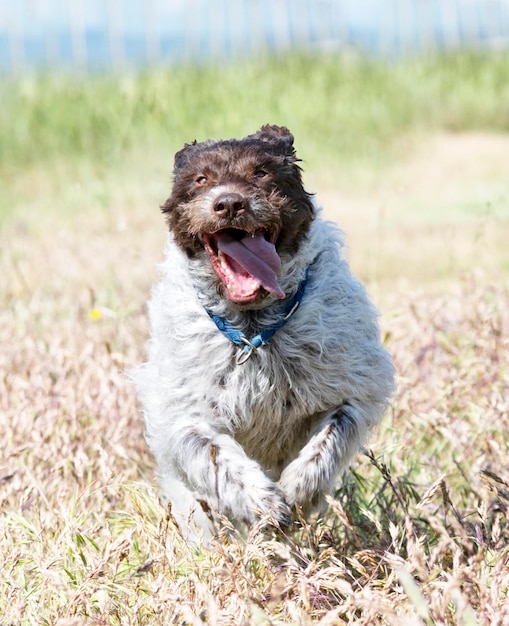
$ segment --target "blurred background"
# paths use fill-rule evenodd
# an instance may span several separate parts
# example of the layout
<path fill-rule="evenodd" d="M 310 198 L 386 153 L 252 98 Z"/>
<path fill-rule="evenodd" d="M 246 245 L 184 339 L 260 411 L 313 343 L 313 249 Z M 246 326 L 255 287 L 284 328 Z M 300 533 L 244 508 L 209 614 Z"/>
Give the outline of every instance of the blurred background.
<path fill-rule="evenodd" d="M 226 61 L 255 54 L 301 50 L 328 52 L 349 50 L 376 57 L 395 58 L 411 53 L 454 50 L 462 47 L 507 48 L 509 40 L 509 4 L 505 0 L 300 0 L 74 0 L 0 0 L 0 68 L 19 72 L 27 68 L 66 68 L 74 71 L 119 70 L 128 67 L 149 67 L 187 62 Z"/>
<path fill-rule="evenodd" d="M 54 237 L 54 224 L 70 219 L 84 233 L 92 216 L 122 226 L 125 245 L 134 225 L 147 231 L 145 244 L 159 247 L 164 228 L 157 209 L 170 191 L 173 153 L 185 142 L 213 137 L 245 136 L 267 122 L 287 125 L 294 134 L 309 191 L 316 192 L 326 214 L 347 231 L 354 269 L 376 286 L 386 281 L 432 285 L 474 272 L 507 273 L 509 261 L 506 251 L 509 229 L 509 0 L 129 0 L 0 0 L 0 221 L 3 234 L 13 229 Z"/>

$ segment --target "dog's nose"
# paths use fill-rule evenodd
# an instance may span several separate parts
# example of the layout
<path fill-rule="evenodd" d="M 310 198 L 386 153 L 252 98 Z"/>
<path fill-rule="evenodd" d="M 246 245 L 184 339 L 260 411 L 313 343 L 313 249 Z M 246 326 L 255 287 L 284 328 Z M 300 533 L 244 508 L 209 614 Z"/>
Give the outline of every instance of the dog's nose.
<path fill-rule="evenodd" d="M 228 217 L 232 218 L 245 212 L 248 205 L 247 199 L 239 193 L 235 192 L 227 192 L 219 195 L 215 200 L 213 204 L 213 210 L 215 214 L 221 217 Z"/>

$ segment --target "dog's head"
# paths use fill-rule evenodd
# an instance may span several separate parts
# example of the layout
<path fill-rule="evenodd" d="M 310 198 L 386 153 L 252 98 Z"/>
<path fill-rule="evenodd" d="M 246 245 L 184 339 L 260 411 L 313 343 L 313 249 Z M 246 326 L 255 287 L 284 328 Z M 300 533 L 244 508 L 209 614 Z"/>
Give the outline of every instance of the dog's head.
<path fill-rule="evenodd" d="M 200 143 L 187 144 L 175 155 L 174 182 L 172 194 L 162 207 L 177 243 L 190 257 L 201 257 L 213 267 L 223 293 L 233 303 L 248 305 L 261 302 L 270 292 L 283 299 L 286 295 L 277 281 L 281 260 L 295 254 L 308 231 L 314 212 L 310 196 L 303 188 L 300 169 L 297 163 L 292 134 L 284 127 L 265 125 L 256 133 L 239 140 L 210 140 Z"/>

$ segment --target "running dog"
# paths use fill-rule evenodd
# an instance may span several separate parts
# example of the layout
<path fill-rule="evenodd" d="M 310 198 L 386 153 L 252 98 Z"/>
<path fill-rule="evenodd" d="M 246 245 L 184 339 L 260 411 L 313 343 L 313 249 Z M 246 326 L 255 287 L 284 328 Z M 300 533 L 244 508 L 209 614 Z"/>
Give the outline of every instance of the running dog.
<path fill-rule="evenodd" d="M 391 359 L 381 343 L 375 310 L 360 282 L 353 277 L 343 254 L 342 236 L 335 226 L 321 218 L 312 196 L 304 190 L 292 135 L 286 127 L 267 125 L 244 139 L 195 141 L 176 153 L 173 191 L 162 208 L 170 231 L 160 281 L 155 288 L 149 306 L 151 330 L 147 362 L 133 374 L 144 414 L 147 442 L 157 462 L 162 488 L 179 523 L 196 525 L 211 533 L 211 521 L 218 512 L 236 523 L 289 525 L 297 504 L 305 514 L 317 507 L 366 441 L 369 432 L 381 419 L 393 390 L 394 371 Z"/>

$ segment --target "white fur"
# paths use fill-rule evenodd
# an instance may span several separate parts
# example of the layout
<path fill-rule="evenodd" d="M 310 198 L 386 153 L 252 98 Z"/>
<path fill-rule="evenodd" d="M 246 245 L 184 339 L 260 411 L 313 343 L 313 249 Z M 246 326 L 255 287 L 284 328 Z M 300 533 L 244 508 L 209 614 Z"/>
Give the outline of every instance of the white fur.
<path fill-rule="evenodd" d="M 212 510 L 251 524 L 266 517 L 285 523 L 295 502 L 306 508 L 315 505 L 323 494 L 333 490 L 336 477 L 343 472 L 364 442 L 370 429 L 380 421 L 393 389 L 393 363 L 380 342 L 376 313 L 360 283 L 352 275 L 342 253 L 341 233 L 331 224 L 317 217 L 296 256 L 283 258 L 279 281 L 287 296 L 295 292 L 309 265 L 309 280 L 299 309 L 285 326 L 243 365 L 236 364 L 237 347 L 221 334 L 204 309 L 204 305 L 252 335 L 275 322 L 285 303 L 270 294 L 259 310 L 247 313 L 217 293 L 215 274 L 204 256 L 189 260 L 169 235 L 161 279 L 153 292 L 149 306 L 151 330 L 147 361 L 133 375 L 144 412 L 147 442 L 156 459 L 162 488 L 181 524 L 193 519 L 203 529 L 209 524 L 199 500 Z"/>

